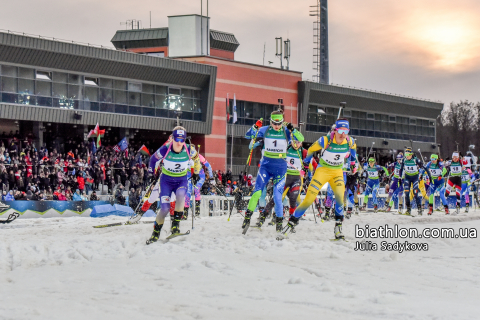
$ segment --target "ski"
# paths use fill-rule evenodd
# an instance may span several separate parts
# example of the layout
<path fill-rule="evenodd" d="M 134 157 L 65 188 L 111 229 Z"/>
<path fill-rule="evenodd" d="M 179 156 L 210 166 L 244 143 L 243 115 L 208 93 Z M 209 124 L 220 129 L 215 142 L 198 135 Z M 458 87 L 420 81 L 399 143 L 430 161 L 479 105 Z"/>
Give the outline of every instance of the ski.
<path fill-rule="evenodd" d="M 181 236 L 185 236 L 190 234 L 190 230 L 186 231 L 188 232 L 183 233 L 179 233 L 171 234 L 170 236 L 166 237 L 166 240 L 170 240 L 177 237 Z"/>
<path fill-rule="evenodd" d="M 3 224 L 7 224 L 12 222 L 20 216 L 20 213 L 16 212 L 14 212 L 10 214 L 6 220 L 0 220 L 0 223 Z"/>
<path fill-rule="evenodd" d="M 345 242 L 349 242 L 349 241 L 343 238 L 338 238 L 340 239 L 334 238 L 336 239 L 328 239 L 331 241 L 339 241 L 343 240 Z"/>
<path fill-rule="evenodd" d="M 279 241 L 286 239 L 288 239 L 288 233 L 294 233 L 296 232 L 294 228 L 293 230 L 288 224 L 282 231 L 282 232 L 277 235 L 276 240 Z"/>
<path fill-rule="evenodd" d="M 139 223 L 147 224 L 151 224 L 155 222 L 153 221 L 144 221 L 132 223 L 128 223 L 128 221 L 126 222 L 113 223 L 109 224 L 93 226 L 93 228 L 104 228 L 117 226 L 128 225 L 141 224 Z"/>

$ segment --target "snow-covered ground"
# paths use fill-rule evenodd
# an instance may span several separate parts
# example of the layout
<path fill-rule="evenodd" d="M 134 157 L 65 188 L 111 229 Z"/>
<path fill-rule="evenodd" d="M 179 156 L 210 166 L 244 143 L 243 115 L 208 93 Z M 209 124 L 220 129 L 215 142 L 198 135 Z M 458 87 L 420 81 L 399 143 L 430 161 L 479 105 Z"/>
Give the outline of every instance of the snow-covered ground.
<path fill-rule="evenodd" d="M 0 319 L 292 319 L 480 319 L 480 239 L 405 239 L 410 242 L 428 243 L 429 251 L 410 251 L 401 253 L 384 251 L 355 251 L 354 226 L 398 225 L 421 229 L 427 227 L 480 228 L 480 211 L 450 217 L 436 211 L 432 217 L 412 217 L 369 212 L 345 221 L 344 232 L 350 242 L 332 242 L 334 222 L 330 221 L 316 224 L 311 216 L 297 227 L 297 232 L 284 241 L 277 241 L 273 227 L 264 227 L 263 231 L 251 229 L 244 237 L 241 233 L 241 217 L 237 215 L 228 222 L 226 217 L 203 218 L 195 221 L 195 228 L 190 235 L 146 246 L 144 241 L 151 235 L 152 225 L 140 225 L 95 229 L 93 225 L 126 220 L 118 217 L 97 219 L 79 218 L 19 219 L 8 225 L 0 225 Z M 192 225 L 189 221 L 180 223 L 183 232 Z M 387 239 L 391 244 L 398 239 Z M 382 240 L 371 240 L 379 245 Z M 162 239 L 168 234 L 162 231 Z"/>

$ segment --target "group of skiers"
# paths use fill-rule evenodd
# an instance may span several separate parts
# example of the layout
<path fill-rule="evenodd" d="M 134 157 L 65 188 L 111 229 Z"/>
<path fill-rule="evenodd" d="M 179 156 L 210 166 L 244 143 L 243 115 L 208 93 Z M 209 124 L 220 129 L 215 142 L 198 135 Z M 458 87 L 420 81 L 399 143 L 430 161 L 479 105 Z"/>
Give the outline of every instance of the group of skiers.
<path fill-rule="evenodd" d="M 339 118 L 332 127 L 330 132 L 313 143 L 307 150 L 302 147 L 304 136 L 291 123 L 285 122 L 283 111 L 279 110 L 272 112 L 269 125 L 263 126 L 263 122 L 259 120 L 246 133 L 245 138 L 251 139 L 250 148 L 261 148 L 262 154 L 254 190 L 248 203 L 242 225 L 243 233 L 248 230 L 254 211 L 259 208 L 259 217 L 255 227 L 260 228 L 274 209 L 275 215 L 272 221 L 279 233 L 293 232 L 306 211 L 314 202 L 318 203 L 318 193 L 328 183 L 326 211 L 335 203 L 334 215 L 335 223 L 334 230 L 335 240 L 343 239 L 342 226 L 345 208 L 349 218 L 352 213 L 354 205 L 358 210 L 358 177 L 361 170 L 367 178 L 365 189 L 363 209 L 365 210 L 369 195 L 373 196 L 374 210 L 378 208 L 377 194 L 379 186 L 379 173 L 383 171 L 389 175 L 387 168 L 377 165 L 374 158 L 368 158 L 362 169 L 358 162 L 355 140 L 349 136 L 350 125 L 347 119 Z M 200 214 L 200 190 L 205 180 L 205 170 L 213 177 L 211 166 L 205 158 L 196 151 L 194 145 L 186 143 L 187 135 L 185 128 L 178 126 L 173 131 L 168 141 L 154 153 L 150 161 L 149 171 L 156 177 L 155 182 L 148 191 L 144 202 L 138 208 L 127 223 L 136 223 L 154 202 L 160 200 L 160 205 L 154 225 L 154 230 L 147 244 L 157 241 L 166 217 L 172 209 L 171 235 L 180 235 L 179 223 L 182 219 L 186 219 L 190 205 L 190 196 L 195 197 L 195 214 Z M 427 164 L 417 157 L 411 148 L 406 148 L 403 153 L 398 154 L 395 162 L 390 167 L 393 171 L 390 177 L 391 181 L 387 199 L 384 209 L 389 212 L 397 199 L 400 213 L 402 204 L 402 194 L 405 194 L 406 215 L 411 215 L 411 198 L 415 200 L 420 214 L 422 214 L 421 194 L 428 200 L 430 215 L 433 211 L 434 195 L 438 189 L 445 209 L 445 213 L 449 215 L 447 198 L 454 190 L 457 198 L 457 207 L 459 207 L 462 192 L 467 192 L 466 200 L 469 204 L 468 187 L 472 180 L 472 174 L 469 163 L 462 161 L 459 152 L 454 152 L 450 161 L 441 161 L 438 155 L 433 154 Z M 284 224 L 284 209 L 283 202 L 288 198 L 289 210 L 289 220 Z M 267 204 L 265 198 L 270 181 L 273 196 Z M 300 195 L 306 179 L 309 183 L 304 198 L 301 202 Z M 318 164 L 312 156 L 319 151 Z M 213 178 L 210 183 L 216 183 Z"/>

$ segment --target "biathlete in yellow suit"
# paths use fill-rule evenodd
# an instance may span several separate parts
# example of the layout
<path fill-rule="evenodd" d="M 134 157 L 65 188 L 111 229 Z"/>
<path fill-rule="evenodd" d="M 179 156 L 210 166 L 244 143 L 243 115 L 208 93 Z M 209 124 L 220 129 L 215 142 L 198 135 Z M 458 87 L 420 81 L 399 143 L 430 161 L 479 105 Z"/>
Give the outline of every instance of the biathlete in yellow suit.
<path fill-rule="evenodd" d="M 317 140 L 308 150 L 307 156 L 304 160 L 305 165 L 309 163 L 312 157 L 314 152 L 322 150 L 321 157 L 314 175 L 307 190 L 305 199 L 302 202 L 296 209 L 294 213 L 290 218 L 287 226 L 292 229 L 298 224 L 299 219 L 312 204 L 324 184 L 329 183 L 334 193 L 336 202 L 335 213 L 335 218 L 336 222 L 334 231 L 336 239 L 344 239 L 342 232 L 342 224 L 344 217 L 343 209 L 344 205 L 344 200 L 345 186 L 342 167 L 346 158 L 349 158 L 350 164 L 353 168 L 355 167 L 356 145 L 353 138 L 348 136 L 349 128 L 349 122 L 345 119 L 338 119 L 335 125 L 335 129 L 332 133 Z"/>

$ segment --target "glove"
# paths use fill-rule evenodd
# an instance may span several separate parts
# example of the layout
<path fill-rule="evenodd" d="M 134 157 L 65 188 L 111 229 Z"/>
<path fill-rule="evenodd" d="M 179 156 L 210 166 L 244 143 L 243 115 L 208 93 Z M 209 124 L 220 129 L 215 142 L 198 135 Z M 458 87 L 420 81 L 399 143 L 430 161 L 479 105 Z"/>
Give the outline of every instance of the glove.
<path fill-rule="evenodd" d="M 194 173 L 192 176 L 192 182 L 195 186 L 196 185 L 200 178 L 200 177 L 199 175 Z"/>
<path fill-rule="evenodd" d="M 306 172 L 310 171 L 309 170 L 309 163 L 307 163 L 303 162 L 303 170 Z"/>
<path fill-rule="evenodd" d="M 213 179 L 210 179 L 210 184 L 214 186 L 216 185 L 216 183 L 215 179 L 211 178 Z"/>
<path fill-rule="evenodd" d="M 259 119 L 259 121 L 258 119 L 254 126 L 255 129 L 261 128 L 263 123 L 263 119 Z"/>
<path fill-rule="evenodd" d="M 287 123 L 286 126 L 289 131 L 293 131 L 294 130 L 294 126 L 290 123 Z"/>

